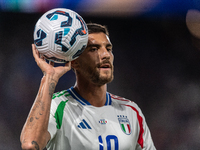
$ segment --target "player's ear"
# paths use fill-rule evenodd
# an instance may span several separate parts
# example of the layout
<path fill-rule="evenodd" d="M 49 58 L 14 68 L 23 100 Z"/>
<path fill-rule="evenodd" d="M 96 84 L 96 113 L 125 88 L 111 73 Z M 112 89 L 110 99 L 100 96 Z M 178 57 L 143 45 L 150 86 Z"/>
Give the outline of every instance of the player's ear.
<path fill-rule="evenodd" d="M 72 61 L 71 62 L 71 67 L 75 69 L 79 67 L 79 65 L 77 59 Z"/>

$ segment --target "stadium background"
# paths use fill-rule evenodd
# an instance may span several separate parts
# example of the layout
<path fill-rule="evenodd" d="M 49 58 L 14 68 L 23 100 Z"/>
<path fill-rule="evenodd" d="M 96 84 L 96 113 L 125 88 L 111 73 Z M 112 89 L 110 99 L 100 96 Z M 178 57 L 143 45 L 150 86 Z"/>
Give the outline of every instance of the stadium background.
<path fill-rule="evenodd" d="M 106 25 L 109 29 L 111 41 L 114 45 L 113 50 L 115 57 L 115 78 L 113 82 L 108 85 L 108 91 L 114 94 L 125 97 L 137 103 L 143 111 L 150 129 L 155 145 L 158 150 L 199 150 L 200 148 L 200 79 L 200 58 L 199 41 L 198 36 L 194 37 L 189 31 L 186 25 L 186 15 L 189 9 L 199 10 L 200 4 L 197 0 L 133 0 L 127 0 L 123 1 L 119 0 L 59 0 L 54 1 L 50 0 L 0 0 L 0 97 L 0 150 L 8 149 L 13 150 L 20 149 L 20 133 L 37 92 L 42 74 L 40 70 L 37 66 L 32 56 L 31 47 L 31 43 L 33 43 L 33 32 L 34 26 L 39 17 L 46 11 L 52 8 L 63 7 L 77 11 L 87 22 L 94 22 Z M 74 73 L 71 71 L 61 78 L 56 90 L 57 91 L 65 89 L 74 85 L 75 78 Z M 194 16 L 197 26 L 200 21 L 199 16 Z"/>

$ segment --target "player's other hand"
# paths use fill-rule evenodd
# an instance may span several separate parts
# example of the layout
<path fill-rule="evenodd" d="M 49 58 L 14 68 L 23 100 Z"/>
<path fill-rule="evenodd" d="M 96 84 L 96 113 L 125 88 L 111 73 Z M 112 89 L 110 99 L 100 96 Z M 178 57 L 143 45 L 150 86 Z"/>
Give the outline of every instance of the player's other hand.
<path fill-rule="evenodd" d="M 54 63 L 50 61 L 49 64 L 48 64 L 42 55 L 41 57 L 40 55 L 34 44 L 32 44 L 32 49 L 33 55 L 37 64 L 40 68 L 44 74 L 45 75 L 50 75 L 54 81 L 55 80 L 57 83 L 59 79 L 62 76 L 71 69 L 71 62 L 66 63 L 65 66 L 62 66 L 54 67 Z"/>

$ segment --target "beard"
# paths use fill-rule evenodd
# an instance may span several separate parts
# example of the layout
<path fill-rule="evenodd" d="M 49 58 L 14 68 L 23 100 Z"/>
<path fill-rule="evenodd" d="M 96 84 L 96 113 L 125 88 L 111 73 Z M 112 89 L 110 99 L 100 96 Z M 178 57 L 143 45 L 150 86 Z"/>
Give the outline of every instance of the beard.
<path fill-rule="evenodd" d="M 106 61 L 106 60 L 100 64 L 97 64 L 97 65 L 93 67 L 89 65 L 83 65 L 81 66 L 82 70 L 82 72 L 86 78 L 90 78 L 91 81 L 96 84 L 100 86 L 108 83 L 112 81 L 114 78 L 113 71 L 114 73 L 114 66 L 109 62 L 111 61 Z M 111 68 L 110 67 L 111 71 L 105 71 L 103 76 L 102 74 L 101 76 L 100 72 L 100 69 L 99 69 L 102 64 L 104 64 L 105 63 L 109 63 Z M 86 66 L 88 67 L 83 67 Z"/>
<path fill-rule="evenodd" d="M 94 72 L 93 70 L 93 74 L 91 71 L 91 78 L 92 82 L 97 84 L 101 86 L 102 85 L 103 85 L 112 81 L 114 77 L 113 74 L 113 67 L 112 65 L 111 72 L 110 71 L 105 73 L 105 75 L 103 76 L 101 76 L 100 72 L 97 68 Z"/>

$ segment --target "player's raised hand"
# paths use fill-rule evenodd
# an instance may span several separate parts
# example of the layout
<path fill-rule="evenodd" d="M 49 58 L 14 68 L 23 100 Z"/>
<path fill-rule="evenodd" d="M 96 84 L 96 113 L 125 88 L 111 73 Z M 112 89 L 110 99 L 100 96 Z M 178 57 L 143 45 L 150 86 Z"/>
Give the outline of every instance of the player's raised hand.
<path fill-rule="evenodd" d="M 40 68 L 44 74 L 44 75 L 48 75 L 47 74 L 52 76 L 53 79 L 58 82 L 59 78 L 62 76 L 71 69 L 71 62 L 65 64 L 65 66 L 62 66 L 54 67 L 54 63 L 50 61 L 49 65 L 45 60 L 43 56 L 40 56 L 40 55 L 34 44 L 32 44 L 32 49 L 33 55 L 37 64 Z"/>

